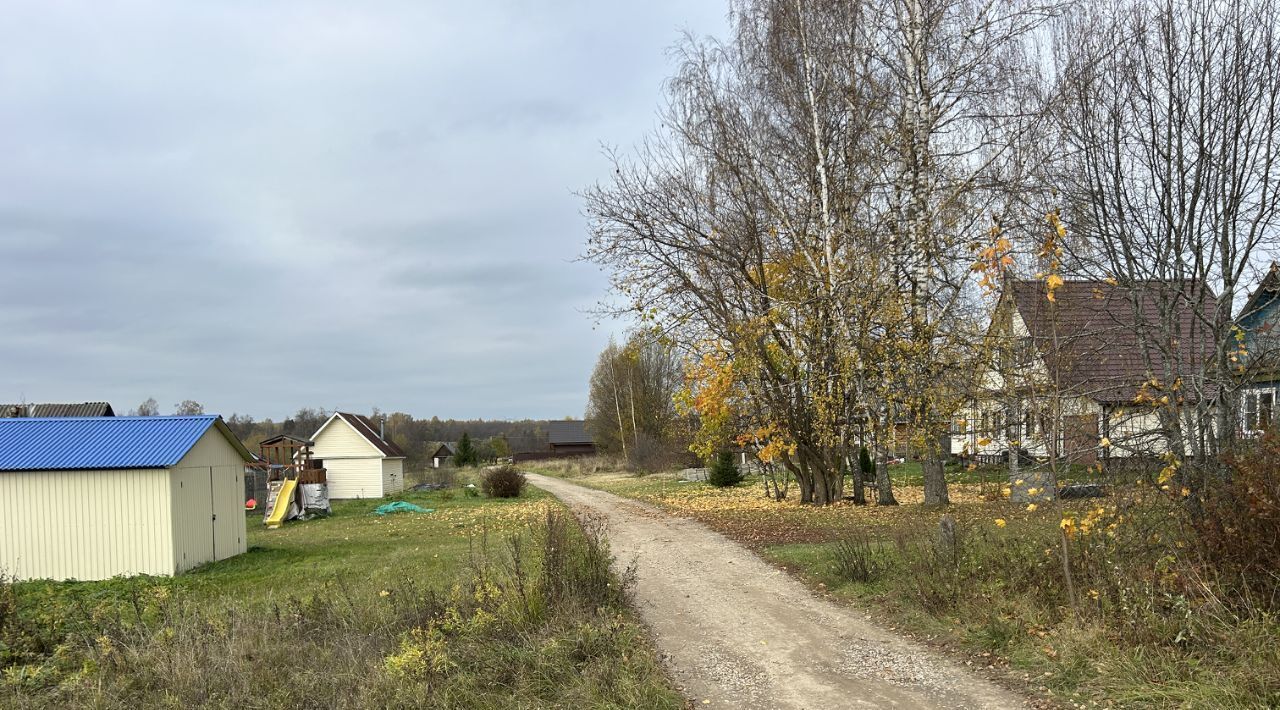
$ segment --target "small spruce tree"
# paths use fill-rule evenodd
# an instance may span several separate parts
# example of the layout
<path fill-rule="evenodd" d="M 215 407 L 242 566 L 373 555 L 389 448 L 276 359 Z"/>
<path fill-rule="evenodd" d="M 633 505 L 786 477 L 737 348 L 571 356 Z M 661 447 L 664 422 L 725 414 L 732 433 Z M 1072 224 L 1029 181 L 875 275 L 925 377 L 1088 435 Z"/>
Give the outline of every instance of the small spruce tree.
<path fill-rule="evenodd" d="M 859 456 L 859 466 L 864 480 L 870 480 L 874 478 L 875 472 L 875 467 L 869 449 L 865 446 L 861 446 Z"/>
<path fill-rule="evenodd" d="M 454 464 L 460 467 L 467 466 L 477 466 L 479 459 L 478 454 L 472 442 L 468 433 L 464 432 L 459 440 L 456 451 L 454 455 Z"/>
<path fill-rule="evenodd" d="M 721 452 L 713 463 L 708 473 L 708 483 L 718 487 L 728 487 L 735 486 L 743 480 L 742 475 L 734 461 L 734 455 L 730 452 Z"/>

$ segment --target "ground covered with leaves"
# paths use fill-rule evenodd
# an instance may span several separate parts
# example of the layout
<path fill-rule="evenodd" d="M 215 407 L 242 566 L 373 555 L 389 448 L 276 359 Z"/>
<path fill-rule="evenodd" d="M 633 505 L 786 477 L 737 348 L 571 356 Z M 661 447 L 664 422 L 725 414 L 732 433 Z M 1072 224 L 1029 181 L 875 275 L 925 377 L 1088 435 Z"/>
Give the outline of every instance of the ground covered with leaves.
<path fill-rule="evenodd" d="M 521 499 L 489 500 L 459 489 L 403 496 L 433 513 L 371 516 L 379 501 L 338 502 L 332 517 L 268 531 L 250 517 L 250 552 L 175 578 L 138 578 L 86 583 L 32 582 L 0 585 L 0 707 L 72 707 L 382 708 L 391 707 L 682 707 L 683 701 L 670 687 L 643 630 L 629 611 L 626 585 L 609 571 L 609 550 L 599 527 L 581 526 L 546 495 L 530 489 Z"/>

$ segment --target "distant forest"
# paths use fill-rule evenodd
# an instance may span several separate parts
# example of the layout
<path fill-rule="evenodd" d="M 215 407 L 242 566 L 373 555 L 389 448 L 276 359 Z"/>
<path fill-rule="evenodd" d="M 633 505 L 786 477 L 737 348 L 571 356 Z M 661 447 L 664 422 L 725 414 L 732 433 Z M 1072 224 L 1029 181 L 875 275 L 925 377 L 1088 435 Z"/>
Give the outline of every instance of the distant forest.
<path fill-rule="evenodd" d="M 386 437 L 406 451 L 408 468 L 418 468 L 430 464 L 430 457 L 441 442 L 456 442 L 464 432 L 471 437 L 483 459 L 507 455 L 512 452 L 545 450 L 547 446 L 547 420 L 522 420 L 516 421 L 494 420 L 416 419 L 405 412 L 385 413 L 375 408 L 372 412 L 356 412 L 368 416 L 377 426 L 385 416 Z M 270 419 L 256 420 L 250 415 L 232 414 L 226 421 L 231 430 L 254 452 L 262 440 L 282 433 L 310 437 L 333 413 L 324 409 L 303 408 L 279 423 Z"/>

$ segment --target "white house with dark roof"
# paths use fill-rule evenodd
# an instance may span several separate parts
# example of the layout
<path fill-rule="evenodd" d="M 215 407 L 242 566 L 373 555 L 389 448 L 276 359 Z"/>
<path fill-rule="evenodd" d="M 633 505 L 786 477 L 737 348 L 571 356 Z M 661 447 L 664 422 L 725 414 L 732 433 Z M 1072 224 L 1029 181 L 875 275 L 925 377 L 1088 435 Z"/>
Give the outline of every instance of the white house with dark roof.
<path fill-rule="evenodd" d="M 378 427 L 365 416 L 336 411 L 310 438 L 314 442 L 311 448 L 313 460 L 327 471 L 328 492 L 331 499 L 378 498 L 404 490 L 404 452 L 381 434 Z"/>
<path fill-rule="evenodd" d="M 1089 466 L 1101 458 L 1162 455 L 1167 449 L 1167 436 L 1148 397 L 1167 394 L 1144 386 L 1156 372 L 1172 369 L 1189 381 L 1215 351 L 1209 331 L 1199 326 L 1189 297 L 1179 301 L 1172 314 L 1179 324 L 1180 339 L 1170 349 L 1173 359 L 1166 365 L 1164 352 L 1141 342 L 1138 333 L 1162 314 L 1151 290 L 1140 284 L 1139 312 L 1135 312 L 1132 294 L 1124 288 L 1104 281 L 1068 280 L 1056 290 L 1054 301 L 1049 301 L 1043 281 L 1008 279 L 995 310 L 988 337 L 998 344 L 986 369 L 980 373 L 980 395 L 956 416 L 949 441 L 952 454 L 1005 455 L 1014 443 L 1034 458 L 1062 457 Z M 1205 291 L 1195 296 L 1204 300 L 1203 312 L 1212 312 L 1213 294 Z M 1189 387 L 1174 396 L 1194 397 Z"/>

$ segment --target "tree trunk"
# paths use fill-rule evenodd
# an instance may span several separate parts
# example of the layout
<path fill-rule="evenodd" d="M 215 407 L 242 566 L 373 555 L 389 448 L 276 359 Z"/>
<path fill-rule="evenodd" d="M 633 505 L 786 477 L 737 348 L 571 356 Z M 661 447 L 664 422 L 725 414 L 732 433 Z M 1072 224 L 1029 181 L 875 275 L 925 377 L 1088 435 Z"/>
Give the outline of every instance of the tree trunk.
<path fill-rule="evenodd" d="M 892 489 L 892 482 L 888 472 L 887 453 L 878 437 L 875 446 L 875 462 L 877 489 L 877 506 L 898 505 Z"/>
<path fill-rule="evenodd" d="M 949 504 L 949 499 L 941 451 L 936 441 L 930 440 L 926 442 L 921 460 L 924 488 L 924 505 L 929 506 L 939 506 Z"/>
<path fill-rule="evenodd" d="M 860 465 L 850 463 L 850 458 L 846 455 L 843 459 L 846 469 L 850 471 L 852 475 L 853 498 L 855 505 L 866 505 L 865 488 L 863 478 L 863 474 Z"/>

